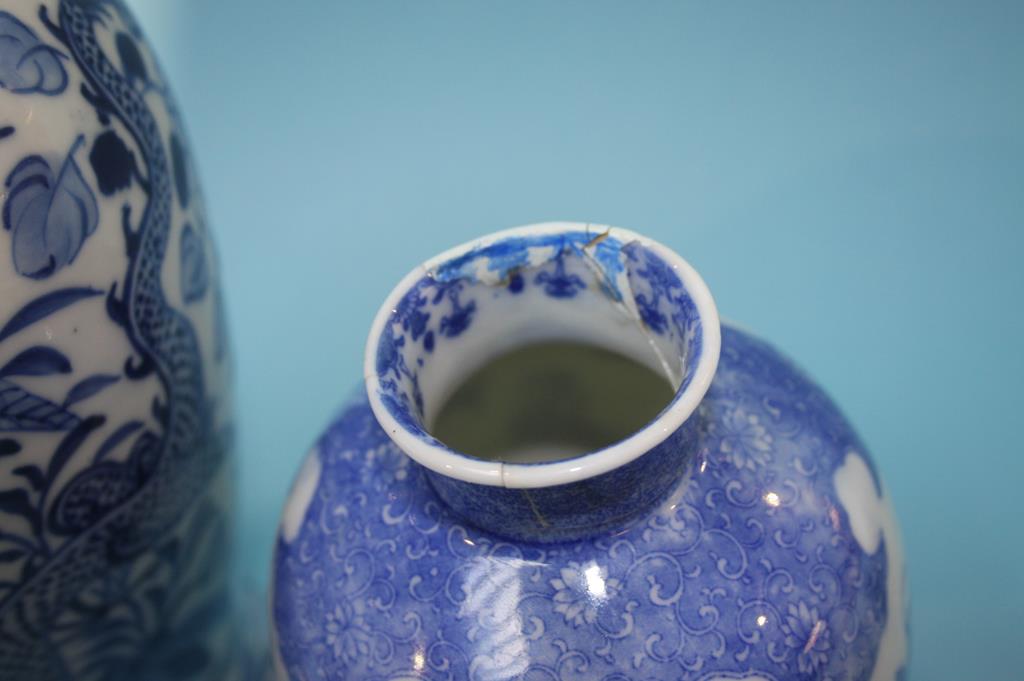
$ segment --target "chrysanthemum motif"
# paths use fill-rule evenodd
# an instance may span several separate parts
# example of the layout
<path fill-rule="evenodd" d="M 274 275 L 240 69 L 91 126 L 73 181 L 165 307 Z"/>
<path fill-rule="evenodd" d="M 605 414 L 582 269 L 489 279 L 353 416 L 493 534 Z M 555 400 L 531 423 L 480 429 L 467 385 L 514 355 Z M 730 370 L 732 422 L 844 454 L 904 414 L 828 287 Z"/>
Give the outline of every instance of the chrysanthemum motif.
<path fill-rule="evenodd" d="M 773 437 L 761 423 L 758 415 L 747 412 L 744 408 L 738 407 L 722 416 L 720 450 L 737 468 L 747 468 L 752 470 L 770 463 Z"/>
<path fill-rule="evenodd" d="M 343 602 L 328 613 L 325 626 L 326 634 L 326 643 L 333 652 L 336 659 L 347 666 L 352 665 L 361 659 L 365 660 L 369 658 L 372 646 L 372 636 L 365 619 L 360 615 L 355 615 L 351 603 Z"/>
<path fill-rule="evenodd" d="M 797 650 L 797 661 L 800 672 L 805 673 L 815 672 L 828 662 L 828 652 L 831 648 L 830 633 L 826 622 L 820 618 L 816 608 L 809 608 L 802 600 L 798 606 L 790 604 L 782 627 L 786 635 L 785 641 L 786 645 Z"/>
<path fill-rule="evenodd" d="M 592 624 L 596 621 L 599 607 L 617 594 L 621 586 L 619 580 L 612 578 L 606 578 L 604 569 L 593 563 L 583 566 L 571 561 L 568 567 L 562 568 L 559 577 L 549 581 L 556 592 L 553 599 L 555 604 L 554 610 L 564 616 L 566 623 L 578 627 L 584 624 Z"/>

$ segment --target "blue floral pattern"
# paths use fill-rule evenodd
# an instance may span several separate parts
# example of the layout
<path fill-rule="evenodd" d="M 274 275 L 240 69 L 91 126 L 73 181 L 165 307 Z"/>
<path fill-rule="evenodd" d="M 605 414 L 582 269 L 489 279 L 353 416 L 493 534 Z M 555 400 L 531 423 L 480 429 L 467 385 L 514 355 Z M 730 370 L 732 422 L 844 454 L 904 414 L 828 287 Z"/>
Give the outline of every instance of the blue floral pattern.
<path fill-rule="evenodd" d="M 541 271 L 534 277 L 534 283 L 543 287 L 547 295 L 556 298 L 572 298 L 581 290 L 585 288 L 586 284 L 580 276 L 566 272 L 565 261 L 566 257 L 564 253 L 558 255 L 555 259 L 555 271 Z"/>
<path fill-rule="evenodd" d="M 427 272 L 413 276 L 387 305 L 383 322 L 372 338 L 376 382 L 372 396 L 411 436 L 461 458 L 422 427 L 433 404 L 425 404 L 424 394 L 438 400 L 429 378 L 421 386 L 421 376 L 428 376 L 448 348 L 478 342 L 476 333 L 505 335 L 505 343 L 518 332 L 486 320 L 513 319 L 518 311 L 546 306 L 556 324 L 572 318 L 582 306 L 595 305 L 615 320 L 633 319 L 635 339 L 645 352 L 655 352 L 679 389 L 672 404 L 686 391 L 698 366 L 711 357 L 703 352 L 703 323 L 698 307 L 679 273 L 662 258 L 668 257 L 657 245 L 626 231 L 594 230 L 587 224 L 550 225 L 538 231 L 516 230 L 506 232 L 429 265 Z M 687 447 L 696 432 L 691 423 L 664 433 L 645 455 L 615 469 L 554 489 L 536 489 L 527 494 L 516 490 L 501 490 L 439 474 L 428 473 L 433 489 L 453 509 L 484 527 L 500 526 L 507 537 L 564 541 L 618 525 L 667 493 L 679 477 L 679 451 Z"/>
<path fill-rule="evenodd" d="M 588 286 L 581 273 L 585 273 L 607 299 L 621 303 L 627 298 L 637 307 L 641 320 L 651 332 L 673 341 L 686 371 L 681 378 L 681 389 L 687 388 L 702 351 L 702 323 L 695 304 L 677 274 L 650 249 L 637 242 L 624 243 L 608 232 L 597 234 L 573 230 L 550 234 L 507 237 L 444 262 L 411 286 L 397 303 L 378 345 L 376 364 L 384 403 L 397 420 L 428 443 L 437 443 L 420 425 L 424 415 L 418 379 L 420 369 L 443 338 L 458 338 L 471 327 L 479 300 L 495 295 L 519 296 L 531 284 L 549 297 L 569 303 Z M 492 285 L 485 295 L 470 287 L 482 280 Z M 522 274 L 529 269 L 532 275 L 528 280 Z"/>
<path fill-rule="evenodd" d="M 0 129 L 6 150 L 19 149 L 4 157 L 0 251 L 0 471 L 0 678 L 12 681 L 226 679 L 233 664 L 225 553 L 228 544 L 226 455 L 232 439 L 221 359 L 225 356 L 216 279 L 206 257 L 210 247 L 203 225 L 174 103 L 136 23 L 118 0 L 49 0 L 17 3 L 1 1 L 0 43 L 0 96 L 23 101 L 41 114 Z M 217 303 L 201 306 L 209 291 Z M 180 266 L 180 277 L 162 275 Z"/>
<path fill-rule="evenodd" d="M 3 208 L 3 228 L 11 233 L 13 264 L 17 273 L 34 278 L 46 278 L 73 261 L 87 238 L 97 229 L 99 218 L 99 211 L 95 194 L 85 180 L 75 158 L 76 151 L 84 143 L 84 137 L 78 136 L 56 174 L 44 158 L 36 155 L 27 156 L 12 169 L 5 182 L 9 192 Z"/>
<path fill-rule="evenodd" d="M 887 591 L 893 547 L 886 535 L 879 546 L 864 548 L 855 536 L 837 484 L 837 473 L 850 456 L 868 462 L 861 443 L 826 395 L 773 349 L 750 336 L 725 327 L 720 367 L 699 412 L 700 441 L 685 478 L 668 497 L 629 528 L 571 543 L 543 544 L 509 541 L 460 521 L 439 501 L 422 470 L 391 443 L 362 399 L 348 406 L 319 441 L 300 486 L 309 491 L 276 545 L 273 610 L 280 664 L 292 681 L 315 679 L 403 680 L 706 681 L 725 679 L 868 681 L 872 676 L 887 621 L 902 622 L 902 601 Z"/>
<path fill-rule="evenodd" d="M 369 657 L 372 646 L 372 635 L 368 628 L 365 618 L 353 612 L 353 603 L 344 601 L 334 607 L 333 611 L 328 612 L 325 625 L 327 635 L 325 641 L 327 645 L 333 653 L 334 659 L 346 667 L 356 666 L 360 661 Z"/>
<path fill-rule="evenodd" d="M 595 563 L 586 568 L 571 560 L 567 566 L 560 569 L 558 577 L 549 580 L 551 587 L 555 590 L 553 595 L 554 611 L 563 615 L 566 622 L 576 627 L 595 624 L 599 607 L 608 600 L 618 595 L 621 585 L 618 579 L 607 577 L 604 570 Z"/>
<path fill-rule="evenodd" d="M 761 422 L 759 414 L 750 412 L 741 405 L 722 414 L 722 420 L 712 426 L 719 438 L 719 450 L 736 468 L 747 468 L 753 470 L 770 464 L 772 456 L 772 435 Z"/>
<path fill-rule="evenodd" d="M 29 94 L 36 93 L 52 96 L 61 94 L 67 86 L 68 78 L 63 62 L 68 57 L 59 50 L 41 41 L 31 29 L 10 12 L 0 11 L 0 88 L 5 88 L 17 94 Z"/>

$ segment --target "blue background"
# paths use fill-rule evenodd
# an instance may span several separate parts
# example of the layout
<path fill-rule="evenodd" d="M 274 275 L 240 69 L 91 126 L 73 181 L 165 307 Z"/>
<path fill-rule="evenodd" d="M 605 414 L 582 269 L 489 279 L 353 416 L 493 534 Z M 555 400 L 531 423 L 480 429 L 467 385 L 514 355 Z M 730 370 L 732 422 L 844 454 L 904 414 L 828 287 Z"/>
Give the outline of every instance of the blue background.
<path fill-rule="evenodd" d="M 676 249 L 703 273 L 723 313 L 773 340 L 826 385 L 871 447 L 901 516 L 912 585 L 912 679 L 1019 679 L 1024 667 L 1024 514 L 1021 509 L 1024 267 L 1024 4 L 1020 3 L 657 3 L 593 2 L 437 3 L 136 0 L 140 17 L 160 51 L 185 113 L 219 241 L 237 363 L 240 484 L 240 575 L 257 589 L 265 585 L 277 517 L 299 461 L 336 407 L 360 380 L 361 352 L 372 315 L 393 284 L 418 262 L 446 247 L 500 228 L 555 218 L 608 223 L 641 231 Z"/>

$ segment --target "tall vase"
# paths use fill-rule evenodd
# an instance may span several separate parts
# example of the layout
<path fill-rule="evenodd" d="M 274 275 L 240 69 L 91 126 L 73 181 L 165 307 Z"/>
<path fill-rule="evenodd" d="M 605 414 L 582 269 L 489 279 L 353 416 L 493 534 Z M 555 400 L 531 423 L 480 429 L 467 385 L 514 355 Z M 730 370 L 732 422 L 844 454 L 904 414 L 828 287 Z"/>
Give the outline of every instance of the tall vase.
<path fill-rule="evenodd" d="M 232 647 L 225 569 L 231 500 L 227 459 L 231 441 L 230 371 L 215 258 L 200 193 L 179 116 L 164 77 L 131 14 L 116 0 L 0 0 L 0 173 L 3 227 L 0 231 L 0 678 L 11 681 L 228 678 Z"/>
<path fill-rule="evenodd" d="M 323 434 L 301 468 L 283 515 L 274 563 L 273 612 L 277 674 L 284 679 L 434 680 L 771 681 L 806 679 L 893 681 L 905 672 L 907 635 L 902 553 L 891 506 L 864 446 L 825 393 L 772 347 L 735 327 L 721 325 L 711 295 L 697 273 L 678 255 L 641 235 L 615 228 L 563 223 L 531 226 L 492 235 L 441 254 L 410 273 L 388 297 L 372 325 L 365 359 L 366 394 L 353 400 Z M 554 341 L 602 348 L 646 366 L 671 385 L 670 397 L 653 418 L 617 439 L 590 451 L 531 450 L 532 456 L 483 457 L 455 449 L 438 424 L 466 378 L 518 350 Z M 574 396 L 552 411 L 576 419 L 582 410 L 595 409 L 600 427 L 602 397 L 564 383 L 587 377 L 567 375 L 562 364 L 535 380 L 549 393 Z M 547 415 L 534 411 L 534 421 L 485 410 L 463 425 L 492 424 L 494 438 L 538 428 Z M 612 386 L 604 402 L 628 405 L 647 396 Z"/>

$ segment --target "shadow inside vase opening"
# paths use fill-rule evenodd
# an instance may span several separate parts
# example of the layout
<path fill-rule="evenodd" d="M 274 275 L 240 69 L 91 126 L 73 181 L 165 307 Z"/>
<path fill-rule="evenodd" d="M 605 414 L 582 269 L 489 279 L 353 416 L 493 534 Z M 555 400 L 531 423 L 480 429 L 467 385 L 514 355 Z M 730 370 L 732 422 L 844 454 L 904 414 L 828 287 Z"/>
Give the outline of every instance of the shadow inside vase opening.
<path fill-rule="evenodd" d="M 671 401 L 675 391 L 668 379 L 643 363 L 619 353 L 588 343 L 556 340 L 531 343 L 502 354 L 475 371 L 455 389 L 440 410 L 429 431 L 449 448 L 477 458 L 512 463 L 537 463 L 563 460 L 605 448 L 634 434 L 656 418 Z"/>
<path fill-rule="evenodd" d="M 711 296 L 695 271 L 677 255 L 657 243 L 626 230 L 571 223 L 546 223 L 500 232 L 444 252 L 410 272 L 385 300 L 372 326 L 367 348 L 365 373 L 370 404 L 381 425 L 400 449 L 440 477 L 479 485 L 518 488 L 553 487 L 600 476 L 646 455 L 681 430 L 707 389 L 718 359 L 718 319 Z"/>

